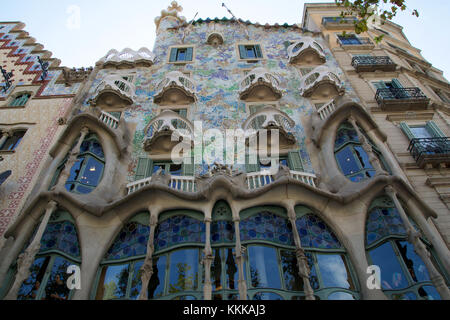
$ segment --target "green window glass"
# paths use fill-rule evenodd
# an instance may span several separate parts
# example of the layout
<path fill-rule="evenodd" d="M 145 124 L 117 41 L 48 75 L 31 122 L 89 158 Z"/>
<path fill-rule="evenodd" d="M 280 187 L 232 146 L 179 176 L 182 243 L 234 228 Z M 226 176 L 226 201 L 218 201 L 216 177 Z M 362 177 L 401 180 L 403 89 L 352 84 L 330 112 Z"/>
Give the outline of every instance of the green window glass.
<path fill-rule="evenodd" d="M 10 102 L 9 106 L 15 107 L 16 106 L 25 106 L 25 105 L 31 96 L 31 94 L 25 93 L 23 94 L 21 94 L 16 97 Z"/>

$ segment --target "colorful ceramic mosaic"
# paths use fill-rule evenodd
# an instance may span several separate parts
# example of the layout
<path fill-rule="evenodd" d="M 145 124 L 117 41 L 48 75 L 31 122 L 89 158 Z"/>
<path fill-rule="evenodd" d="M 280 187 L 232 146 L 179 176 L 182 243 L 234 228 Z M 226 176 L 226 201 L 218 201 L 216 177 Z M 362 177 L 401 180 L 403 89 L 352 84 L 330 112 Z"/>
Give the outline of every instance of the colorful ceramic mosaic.
<path fill-rule="evenodd" d="M 227 221 L 219 221 L 211 223 L 211 244 L 226 243 L 234 243 L 235 241 L 235 231 L 233 222 Z"/>
<path fill-rule="evenodd" d="M 318 217 L 312 214 L 308 214 L 298 218 L 296 222 L 296 226 L 300 236 L 301 242 L 303 248 L 331 249 L 341 249 L 342 247 L 339 241 L 332 230 Z"/>
<path fill-rule="evenodd" d="M 268 241 L 284 245 L 292 246 L 296 245 L 294 243 L 291 226 L 288 220 L 268 211 L 262 211 L 240 222 L 240 229 L 241 241 L 261 240 Z"/>
<path fill-rule="evenodd" d="M 367 221 L 367 226 L 366 230 L 367 238 L 367 245 L 370 245 L 379 240 L 387 236 L 392 235 L 406 236 L 406 231 L 403 224 L 398 212 L 396 208 L 374 208 L 369 214 Z"/>
<path fill-rule="evenodd" d="M 146 226 L 135 222 L 131 222 L 126 225 L 120 232 L 113 244 L 106 254 L 105 260 L 118 260 L 146 254 L 147 246 L 149 235 L 150 230 L 149 226 Z"/>
<path fill-rule="evenodd" d="M 78 240 L 77 232 L 75 226 L 71 222 L 67 221 L 62 221 L 64 222 L 50 223 L 48 224 L 41 240 L 40 254 L 52 250 L 57 250 L 65 253 L 73 257 L 78 258 L 80 257 L 80 248 Z"/>
<path fill-rule="evenodd" d="M 157 228 L 155 234 L 155 251 L 166 249 L 176 245 L 179 245 L 185 243 L 198 243 L 205 244 L 205 225 L 202 221 L 186 216 L 175 216 L 162 221 Z"/>

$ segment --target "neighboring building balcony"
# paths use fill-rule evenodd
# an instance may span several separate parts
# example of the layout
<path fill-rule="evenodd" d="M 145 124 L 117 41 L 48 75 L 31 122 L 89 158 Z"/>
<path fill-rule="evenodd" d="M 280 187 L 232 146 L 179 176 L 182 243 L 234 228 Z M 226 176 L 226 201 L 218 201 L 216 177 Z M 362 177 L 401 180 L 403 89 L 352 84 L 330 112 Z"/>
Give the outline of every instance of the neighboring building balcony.
<path fill-rule="evenodd" d="M 352 60 L 352 65 L 356 70 L 358 72 L 371 72 L 379 70 L 388 72 L 396 70 L 396 64 L 392 61 L 390 57 L 386 56 L 355 56 Z"/>
<path fill-rule="evenodd" d="M 268 170 L 262 170 L 264 171 L 255 172 L 246 174 L 246 182 L 248 189 L 252 190 L 260 188 L 273 183 L 276 179 L 275 175 Z M 309 173 L 295 171 L 289 170 L 289 176 L 293 179 L 297 180 L 305 184 L 307 184 L 315 188 L 317 187 L 317 179 L 316 175 Z"/>
<path fill-rule="evenodd" d="M 365 37 L 359 37 L 354 35 L 351 35 L 347 36 L 338 36 L 338 42 L 344 49 L 348 49 L 353 50 L 353 49 L 366 50 L 370 50 L 374 48 L 375 46 L 374 44 L 369 38 Z"/>
<path fill-rule="evenodd" d="M 326 56 L 324 51 L 322 47 L 315 41 L 309 37 L 303 37 L 302 40 L 295 43 L 288 47 L 287 52 L 288 50 L 288 56 L 290 64 L 294 64 L 298 62 L 309 64 L 316 62 L 317 63 L 326 63 Z"/>
<path fill-rule="evenodd" d="M 172 175 L 167 185 L 171 188 L 177 190 L 185 192 L 197 192 L 197 184 L 195 180 L 195 177 L 191 176 L 176 176 Z M 140 180 L 131 183 L 126 186 L 127 195 L 131 194 L 154 182 L 151 177 Z"/>
<path fill-rule="evenodd" d="M 181 72 L 177 71 L 173 71 L 166 74 L 163 80 L 158 84 L 154 98 L 154 102 L 157 104 L 188 104 L 193 103 L 197 100 L 196 95 L 196 86 L 194 82 L 187 76 Z"/>
<path fill-rule="evenodd" d="M 257 135 L 258 130 L 266 129 L 268 130 L 275 129 L 279 130 L 280 139 L 286 139 L 280 143 L 283 144 L 285 143 L 290 144 L 294 144 L 296 140 L 292 130 L 296 123 L 285 113 L 271 106 L 268 106 L 254 113 L 247 119 L 243 125 L 243 131 L 251 130 L 255 130 Z"/>
<path fill-rule="evenodd" d="M 310 97 L 313 95 L 323 97 L 339 95 L 343 95 L 345 93 L 345 89 L 343 83 L 337 75 L 331 72 L 327 66 L 319 66 L 303 77 L 300 90 L 300 94 L 305 97 Z"/>
<path fill-rule="evenodd" d="M 442 164 L 450 164 L 450 137 L 438 137 L 436 138 L 428 138 L 412 139 L 410 144 L 408 150 L 411 154 L 419 167 L 423 168 L 426 166 L 430 166 Z"/>
<path fill-rule="evenodd" d="M 108 52 L 107 55 L 98 62 L 102 64 L 104 68 L 113 66 L 116 67 L 121 66 L 119 67 L 127 66 L 131 68 L 138 66 L 143 66 L 148 67 L 153 65 L 157 57 L 147 48 L 142 48 L 137 51 L 127 48 L 120 52 L 116 51 L 118 50 L 113 49 Z"/>
<path fill-rule="evenodd" d="M 241 80 L 239 90 L 240 100 L 264 100 L 268 101 L 275 100 L 279 100 L 282 96 L 282 90 L 280 86 L 280 81 L 277 76 L 274 75 L 264 68 L 259 67 L 252 70 Z"/>
<path fill-rule="evenodd" d="M 158 151 L 162 153 L 169 152 L 179 141 L 172 141 L 171 137 L 174 132 L 178 134 L 180 139 L 186 138 L 193 142 L 193 134 L 194 130 L 191 122 L 177 113 L 171 110 L 165 110 L 158 115 L 158 116 L 151 120 L 145 129 L 144 149 L 147 151 Z"/>
<path fill-rule="evenodd" d="M 427 108 L 430 100 L 419 88 L 415 87 L 411 88 L 393 88 L 379 89 L 377 90 L 375 98 L 379 105 L 382 109 L 393 110 L 423 109 Z"/>
<path fill-rule="evenodd" d="M 129 105 L 133 104 L 133 100 L 135 92 L 135 88 L 134 84 L 126 80 L 122 77 L 118 75 L 108 75 L 101 81 L 95 90 L 94 94 L 89 101 L 92 106 L 103 104 L 110 105 Z"/>
<path fill-rule="evenodd" d="M 345 18 L 341 17 L 323 17 L 322 20 L 322 24 L 326 29 L 333 30 L 339 29 L 354 28 L 356 21 L 357 23 L 357 18 L 355 17 L 349 17 Z"/>

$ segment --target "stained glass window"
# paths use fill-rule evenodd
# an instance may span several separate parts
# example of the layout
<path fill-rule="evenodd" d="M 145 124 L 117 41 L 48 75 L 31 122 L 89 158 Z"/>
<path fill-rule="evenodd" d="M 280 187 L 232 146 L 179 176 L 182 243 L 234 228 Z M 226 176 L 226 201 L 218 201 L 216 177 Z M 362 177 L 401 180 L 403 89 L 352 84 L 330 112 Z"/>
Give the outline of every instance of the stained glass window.
<path fill-rule="evenodd" d="M 105 260 L 117 260 L 124 259 L 132 257 L 145 255 L 146 253 L 147 246 L 150 229 L 148 225 L 143 225 L 137 222 L 130 222 L 123 228 L 117 237 L 113 244 L 108 251 L 106 255 Z"/>
<path fill-rule="evenodd" d="M 211 244 L 224 243 L 234 243 L 235 241 L 234 223 L 230 221 L 216 221 L 211 223 Z"/>
<path fill-rule="evenodd" d="M 44 253 L 48 251 L 55 250 L 60 251 L 69 255 L 75 258 L 80 258 L 80 249 L 78 241 L 77 232 L 75 226 L 71 222 L 67 221 L 60 221 L 62 222 L 48 223 L 47 227 L 43 235 L 41 240 L 41 244 L 40 253 Z"/>
<path fill-rule="evenodd" d="M 315 215 L 311 214 L 307 214 L 297 219 L 296 226 L 300 236 L 301 242 L 303 248 L 331 249 L 341 249 L 342 247 L 334 233 L 330 229 L 320 218 Z"/>
<path fill-rule="evenodd" d="M 402 221 L 396 208 L 390 207 L 392 208 L 374 208 L 369 214 L 367 222 L 367 226 L 366 230 L 367 234 L 367 244 L 370 245 L 374 243 L 384 237 L 391 235 L 395 235 L 406 236 L 406 231 Z"/>

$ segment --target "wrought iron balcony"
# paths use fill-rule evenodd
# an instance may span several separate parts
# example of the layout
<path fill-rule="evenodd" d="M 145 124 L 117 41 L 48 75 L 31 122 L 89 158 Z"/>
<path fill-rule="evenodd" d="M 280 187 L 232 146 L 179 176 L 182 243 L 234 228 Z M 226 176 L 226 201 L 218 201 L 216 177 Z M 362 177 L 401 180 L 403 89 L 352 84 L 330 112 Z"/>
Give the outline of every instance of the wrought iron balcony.
<path fill-rule="evenodd" d="M 274 75 L 264 68 L 258 67 L 249 72 L 240 82 L 239 93 L 241 99 L 245 101 L 248 97 L 253 95 L 255 89 L 259 88 L 264 87 L 268 88 L 276 99 L 280 99 L 282 95 L 282 90 L 280 87 L 280 81 L 277 76 Z M 260 93 L 255 93 L 258 98 Z"/>
<path fill-rule="evenodd" d="M 308 54 L 308 52 L 313 54 L 317 56 L 317 57 L 322 63 L 326 63 L 326 58 L 325 53 L 322 47 L 313 39 L 309 37 L 303 37 L 302 40 L 295 43 L 288 47 L 287 52 L 288 50 L 289 63 L 295 63 L 301 60 L 301 61 L 308 60 L 303 58 Z M 304 61 L 308 63 L 313 61 Z"/>
<path fill-rule="evenodd" d="M 382 109 L 397 110 L 420 109 L 427 108 L 430 100 L 420 89 L 416 87 L 410 88 L 395 88 L 379 89 L 377 90 L 375 98 L 378 103 Z"/>
<path fill-rule="evenodd" d="M 358 72 L 370 72 L 378 70 L 385 71 L 395 71 L 397 65 L 392 61 L 390 57 L 386 56 L 355 56 L 352 60 L 352 65 L 356 70 Z"/>
<path fill-rule="evenodd" d="M 178 143 L 177 141 L 171 141 L 171 137 L 174 132 L 177 132 L 180 138 L 187 138 L 193 141 L 193 134 L 194 130 L 191 122 L 172 110 L 165 110 L 156 117 L 152 119 L 145 129 L 144 147 L 147 152 L 153 149 L 155 145 L 160 148 L 164 149 L 166 151 L 170 151 L 174 145 Z M 162 137 L 163 142 L 160 144 L 156 142 Z"/>
<path fill-rule="evenodd" d="M 311 96 L 317 88 L 323 84 L 329 84 L 333 86 L 336 90 L 338 94 L 343 94 L 345 91 L 344 84 L 337 75 L 330 71 L 327 66 L 319 66 L 303 77 L 301 84 L 300 93 L 302 95 L 305 97 Z"/>
<path fill-rule="evenodd" d="M 180 93 L 182 98 L 190 103 L 196 102 L 196 86 L 193 80 L 184 74 L 178 71 L 173 71 L 166 74 L 164 78 L 157 86 L 155 95 L 154 102 L 158 104 L 163 102 L 176 103 L 181 101 L 174 101 L 180 99 Z M 177 94 L 172 94 L 169 92 L 174 92 Z"/>
<path fill-rule="evenodd" d="M 410 144 L 408 150 L 411 154 L 417 163 L 419 167 L 423 168 L 427 165 L 438 165 L 442 163 L 446 164 L 450 164 L 450 137 L 440 137 L 438 138 L 430 138 L 412 139 Z"/>
<path fill-rule="evenodd" d="M 114 95 L 120 99 L 124 102 L 129 105 L 133 104 L 133 100 L 135 92 L 135 88 L 134 84 L 126 80 L 122 77 L 118 75 L 109 75 L 102 79 L 102 80 L 96 88 L 93 96 L 89 101 L 92 106 L 96 106 L 102 96 Z"/>

